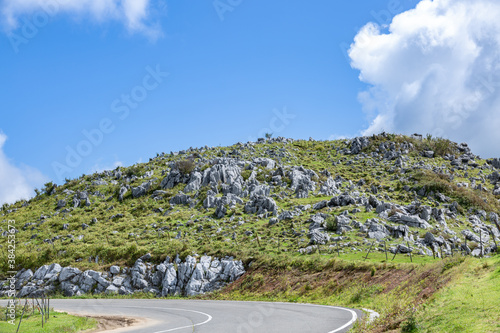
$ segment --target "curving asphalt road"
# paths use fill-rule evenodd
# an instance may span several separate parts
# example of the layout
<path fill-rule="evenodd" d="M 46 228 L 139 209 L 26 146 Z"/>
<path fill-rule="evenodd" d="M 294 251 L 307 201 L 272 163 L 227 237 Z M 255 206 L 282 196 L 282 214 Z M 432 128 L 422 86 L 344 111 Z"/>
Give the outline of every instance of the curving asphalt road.
<path fill-rule="evenodd" d="M 282 303 L 219 301 L 181 300 L 139 300 L 127 299 L 123 300 L 67 299 L 57 299 L 50 302 L 51 307 L 57 310 L 80 314 L 95 315 L 116 315 L 128 317 L 139 317 L 147 319 L 146 324 L 134 326 L 118 331 L 123 332 L 146 333 L 186 332 L 215 333 L 233 332 L 238 333 L 255 333 L 259 332 L 274 333 L 280 332 L 295 333 L 334 333 L 347 332 L 352 325 L 362 314 L 359 310 L 353 310 L 344 308 L 304 304 Z"/>

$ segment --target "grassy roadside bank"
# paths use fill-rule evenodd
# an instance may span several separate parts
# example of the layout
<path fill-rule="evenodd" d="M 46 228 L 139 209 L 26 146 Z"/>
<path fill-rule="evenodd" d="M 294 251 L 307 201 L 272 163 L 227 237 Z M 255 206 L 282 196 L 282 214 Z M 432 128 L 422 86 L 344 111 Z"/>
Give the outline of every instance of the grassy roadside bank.
<path fill-rule="evenodd" d="M 479 260 L 468 259 L 461 265 L 455 269 L 455 276 L 451 282 L 439 292 L 415 314 L 415 320 L 417 328 L 416 332 L 500 332 L 500 255 L 495 257 Z"/>
<path fill-rule="evenodd" d="M 61 312 L 53 312 L 51 311 L 49 320 L 42 327 L 41 322 L 41 315 L 38 313 L 33 314 L 29 313 L 24 315 L 21 324 L 19 332 L 42 333 L 51 333 L 55 332 L 68 333 L 75 333 L 94 329 L 98 326 L 98 321 L 92 318 L 76 316 Z M 15 333 L 17 329 L 22 312 L 22 307 L 16 307 L 16 319 L 14 325 L 5 320 L 5 307 L 0 307 L 0 332 L 5 333 Z"/>
<path fill-rule="evenodd" d="M 426 264 L 388 263 L 374 263 L 359 261 L 345 261 L 341 259 L 324 259 L 318 256 L 300 263 L 283 264 L 277 260 L 255 263 L 241 279 L 220 292 L 203 297 L 225 300 L 252 300 L 311 303 L 373 309 L 380 314 L 380 318 L 370 324 L 363 322 L 357 324 L 353 331 L 358 332 L 500 332 L 498 307 L 500 296 L 500 256 L 481 260 L 472 258 L 457 257 Z"/>

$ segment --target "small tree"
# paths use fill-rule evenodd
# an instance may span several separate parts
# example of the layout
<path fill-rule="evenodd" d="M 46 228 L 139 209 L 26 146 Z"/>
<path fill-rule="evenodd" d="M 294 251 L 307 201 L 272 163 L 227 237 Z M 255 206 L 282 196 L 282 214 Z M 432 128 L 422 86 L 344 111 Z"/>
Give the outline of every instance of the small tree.
<path fill-rule="evenodd" d="M 188 175 L 189 174 L 194 170 L 195 166 L 194 160 L 192 158 L 188 158 L 188 159 L 181 160 L 176 162 L 175 165 L 178 170 L 184 175 Z"/>
<path fill-rule="evenodd" d="M 272 137 L 273 133 L 265 133 L 265 137 L 266 139 L 270 139 Z"/>
<path fill-rule="evenodd" d="M 44 190 L 43 188 L 44 192 L 48 195 L 52 195 L 51 194 L 56 187 L 58 186 L 52 182 L 49 182 L 44 185 Z"/>
<path fill-rule="evenodd" d="M 326 230 L 332 232 L 336 232 L 337 230 L 337 223 L 335 218 L 331 215 L 328 215 L 325 220 Z"/>

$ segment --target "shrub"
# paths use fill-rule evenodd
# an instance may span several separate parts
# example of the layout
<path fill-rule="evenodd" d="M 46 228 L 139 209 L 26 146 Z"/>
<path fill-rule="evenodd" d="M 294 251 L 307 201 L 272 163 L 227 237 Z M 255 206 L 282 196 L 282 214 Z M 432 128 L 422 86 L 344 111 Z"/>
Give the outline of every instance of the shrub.
<path fill-rule="evenodd" d="M 242 177 L 244 181 L 248 180 L 251 175 L 252 171 L 253 170 L 243 170 L 241 173 Z"/>
<path fill-rule="evenodd" d="M 419 330 L 419 326 L 417 323 L 417 321 L 413 313 L 408 317 L 408 318 L 403 324 L 401 328 L 401 332 L 404 333 L 409 333 L 418 332 Z"/>
<path fill-rule="evenodd" d="M 435 138 L 432 142 L 431 146 L 433 150 L 437 156 L 443 156 L 447 154 L 451 154 L 455 151 L 454 143 L 447 139 L 441 138 Z"/>
<path fill-rule="evenodd" d="M 192 158 L 188 158 L 188 159 L 181 160 L 176 162 L 175 165 L 175 166 L 183 175 L 187 175 L 191 173 L 194 170 L 195 166 L 194 160 Z"/>
<path fill-rule="evenodd" d="M 331 232 L 336 232 L 337 230 L 337 223 L 334 217 L 330 215 L 325 219 L 326 229 L 327 230 Z"/>
<path fill-rule="evenodd" d="M 463 187 L 459 187 L 451 181 L 450 175 L 428 171 L 420 171 L 415 174 L 415 178 L 419 183 L 420 188 L 425 187 L 428 192 L 433 191 L 442 193 L 456 200 L 459 205 L 459 210 L 465 207 L 465 208 L 474 207 L 482 209 L 486 211 L 494 211 L 498 210 L 499 206 L 492 194 L 488 193 L 480 193 L 479 191 Z M 483 196 L 490 199 L 486 201 Z"/>
<path fill-rule="evenodd" d="M 52 182 L 47 182 L 49 183 L 44 184 L 44 191 L 47 195 L 51 195 L 54 190 L 58 186 Z"/>
<path fill-rule="evenodd" d="M 127 177 L 131 177 L 135 175 L 139 175 L 140 172 L 142 168 L 138 165 L 134 165 L 136 166 L 132 166 L 127 169 L 126 168 L 125 174 Z"/>

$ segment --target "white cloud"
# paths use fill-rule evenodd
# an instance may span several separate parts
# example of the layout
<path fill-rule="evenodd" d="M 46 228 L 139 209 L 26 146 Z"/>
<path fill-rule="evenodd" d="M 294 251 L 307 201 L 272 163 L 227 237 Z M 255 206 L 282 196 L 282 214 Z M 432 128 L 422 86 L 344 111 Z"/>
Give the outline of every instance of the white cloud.
<path fill-rule="evenodd" d="M 328 138 L 328 140 L 342 140 L 347 139 L 353 136 L 340 135 L 336 134 L 331 134 Z"/>
<path fill-rule="evenodd" d="M 7 30 L 13 30 L 19 27 L 24 22 L 20 22 L 21 16 L 27 16 L 28 21 L 42 20 L 42 17 L 47 16 L 52 17 L 56 15 L 64 13 L 76 17 L 83 15 L 87 15 L 99 22 L 107 20 L 115 20 L 122 21 L 130 32 L 140 32 L 146 34 L 149 38 L 154 39 L 158 38 L 161 34 L 161 30 L 158 22 L 151 22 L 151 18 L 152 6 L 149 0 L 3 0 L 0 9 L 2 14 L 3 22 Z M 164 6 L 164 2 L 159 2 L 160 6 Z"/>
<path fill-rule="evenodd" d="M 121 161 L 117 161 L 113 162 L 110 166 L 109 164 L 103 165 L 100 164 L 100 161 L 98 161 L 91 169 L 90 173 L 101 173 L 104 171 L 109 170 L 113 170 L 124 165 L 123 164 Z"/>
<path fill-rule="evenodd" d="M 4 203 L 12 203 L 21 199 L 27 199 L 33 196 L 35 187 L 42 187 L 43 184 L 48 181 L 48 178 L 44 176 L 41 172 L 31 167 L 22 165 L 24 166 L 16 167 L 3 152 L 3 145 L 7 139 L 6 135 L 0 132 L 0 205 Z"/>
<path fill-rule="evenodd" d="M 352 67 L 360 71 L 359 79 L 370 85 L 367 91 L 360 93 L 359 99 L 372 124 L 363 133 L 371 134 L 383 131 L 431 134 L 469 143 L 475 152 L 489 157 L 500 156 L 500 67 L 500 3 L 496 0 L 422 0 L 415 8 L 395 16 L 387 31 L 371 22 L 359 31 L 349 51 Z"/>

